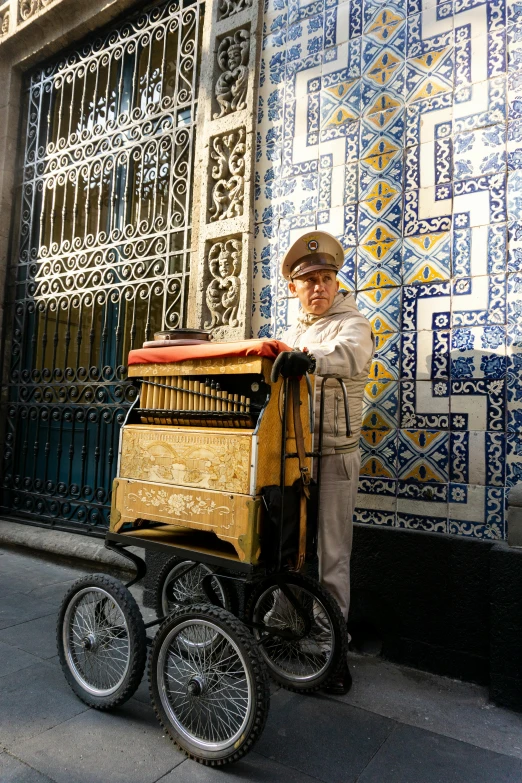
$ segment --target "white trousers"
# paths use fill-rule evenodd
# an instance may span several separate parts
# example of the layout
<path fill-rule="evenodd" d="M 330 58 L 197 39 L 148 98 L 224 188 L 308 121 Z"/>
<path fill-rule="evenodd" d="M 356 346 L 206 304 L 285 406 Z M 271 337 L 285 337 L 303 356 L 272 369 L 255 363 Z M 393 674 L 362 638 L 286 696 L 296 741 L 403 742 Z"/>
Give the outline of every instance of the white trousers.
<path fill-rule="evenodd" d="M 321 470 L 321 487 L 319 503 L 318 540 L 319 574 L 320 582 L 336 599 L 346 621 L 348 617 L 350 598 L 350 563 L 353 535 L 353 520 L 357 491 L 361 458 L 359 448 L 352 453 L 323 456 Z"/>

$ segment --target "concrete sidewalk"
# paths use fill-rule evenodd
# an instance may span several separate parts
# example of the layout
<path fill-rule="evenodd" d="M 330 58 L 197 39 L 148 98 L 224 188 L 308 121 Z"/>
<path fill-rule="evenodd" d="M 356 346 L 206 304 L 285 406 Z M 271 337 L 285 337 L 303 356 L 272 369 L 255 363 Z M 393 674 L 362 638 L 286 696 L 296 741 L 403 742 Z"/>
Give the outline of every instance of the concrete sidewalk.
<path fill-rule="evenodd" d="M 522 716 L 488 704 L 482 688 L 402 668 L 368 657 L 352 657 L 354 687 L 348 696 L 334 699 L 321 695 L 299 696 L 274 687 L 269 718 L 262 738 L 248 757 L 223 771 L 206 768 L 188 760 L 165 738 L 150 706 L 147 685 L 144 681 L 132 699 L 112 714 L 89 710 L 68 688 L 56 658 L 55 617 L 64 591 L 86 570 L 45 560 L 26 550 L 0 549 L 0 783 L 186 783 L 211 783 L 215 781 L 248 781 L 274 783 L 356 783 L 522 783 Z"/>

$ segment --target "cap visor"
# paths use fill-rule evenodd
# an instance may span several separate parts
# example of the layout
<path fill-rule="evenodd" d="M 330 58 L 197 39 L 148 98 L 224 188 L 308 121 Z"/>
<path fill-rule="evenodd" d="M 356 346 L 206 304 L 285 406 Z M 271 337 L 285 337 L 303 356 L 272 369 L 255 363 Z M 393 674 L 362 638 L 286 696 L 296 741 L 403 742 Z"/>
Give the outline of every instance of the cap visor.
<path fill-rule="evenodd" d="M 337 274 L 338 270 L 339 271 L 337 267 L 333 265 L 319 264 L 314 264 L 316 265 L 311 265 L 300 271 L 296 274 L 292 275 L 291 280 L 294 280 L 305 276 L 315 271 L 333 271 Z"/>

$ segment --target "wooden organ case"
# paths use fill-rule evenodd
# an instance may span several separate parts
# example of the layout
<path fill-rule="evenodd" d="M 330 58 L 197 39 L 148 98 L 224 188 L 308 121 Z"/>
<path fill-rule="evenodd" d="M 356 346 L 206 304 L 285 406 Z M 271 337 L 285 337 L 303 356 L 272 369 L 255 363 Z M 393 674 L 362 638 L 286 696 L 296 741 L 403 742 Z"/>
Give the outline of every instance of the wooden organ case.
<path fill-rule="evenodd" d="M 131 410 L 121 433 L 118 477 L 114 480 L 110 530 L 126 533 L 228 558 L 255 565 L 260 561 L 263 518 L 262 486 L 280 484 L 283 410 L 283 380 L 271 384 L 270 377 L 273 360 L 260 356 L 225 356 L 221 358 L 189 359 L 170 363 L 135 364 L 129 367 L 129 376 L 141 380 L 140 397 Z M 300 408 L 307 453 L 312 451 L 306 380 L 300 382 Z M 286 451 L 296 453 L 292 408 L 288 404 Z M 286 461 L 285 485 L 291 485 L 300 475 L 297 459 Z"/>

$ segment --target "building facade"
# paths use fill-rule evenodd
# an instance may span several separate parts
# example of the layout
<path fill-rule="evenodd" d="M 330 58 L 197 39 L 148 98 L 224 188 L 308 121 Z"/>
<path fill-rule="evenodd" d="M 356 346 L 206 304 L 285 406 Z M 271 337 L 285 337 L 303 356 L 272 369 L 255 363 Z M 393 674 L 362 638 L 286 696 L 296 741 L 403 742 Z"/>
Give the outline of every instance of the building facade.
<path fill-rule="evenodd" d="M 378 345 L 366 392 L 357 521 L 374 530 L 418 531 L 483 542 L 482 554 L 507 538 L 506 497 L 522 476 L 522 7 L 516 0 L 312 0 L 226 0 L 144 3 L 127 0 L 4 0 L 0 5 L 0 263 L 5 284 L 3 406 L 5 457 L 1 513 L 38 523 L 102 533 L 107 525 L 111 482 L 115 472 L 118 431 L 134 391 L 125 381 L 125 354 L 157 330 L 181 325 L 210 327 L 219 338 L 279 337 L 296 312 L 278 268 L 284 252 L 300 234 L 316 229 L 334 233 L 346 249 L 341 279 L 372 323 Z"/>

